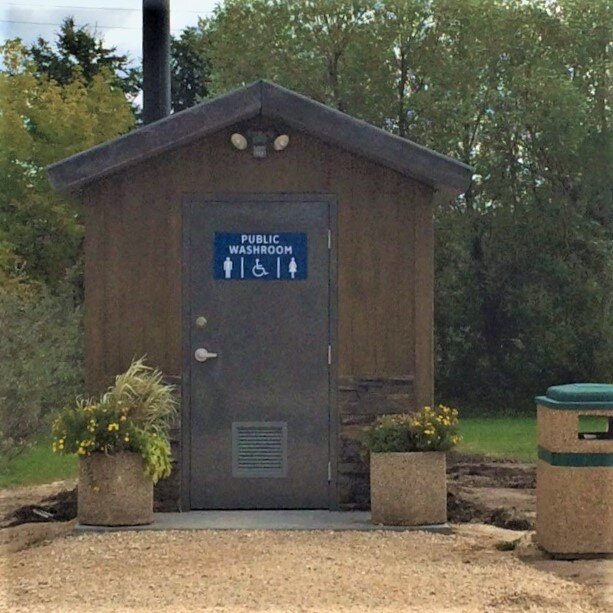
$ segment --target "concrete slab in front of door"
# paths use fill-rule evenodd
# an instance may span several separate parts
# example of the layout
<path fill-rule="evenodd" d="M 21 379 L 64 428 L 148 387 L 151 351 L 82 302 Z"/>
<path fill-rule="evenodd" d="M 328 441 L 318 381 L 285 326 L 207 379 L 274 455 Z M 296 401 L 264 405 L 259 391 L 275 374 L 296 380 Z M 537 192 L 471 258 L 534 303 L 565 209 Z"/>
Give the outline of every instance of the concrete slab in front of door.
<path fill-rule="evenodd" d="M 417 526 L 391 526 L 375 525 L 370 522 L 370 512 L 335 512 L 323 510 L 303 510 L 245 511 L 221 510 L 219 511 L 194 511 L 179 513 L 156 513 L 154 523 L 145 526 L 109 527 L 77 525 L 76 530 L 80 532 L 88 532 L 162 530 L 281 530 L 296 531 L 312 530 L 335 531 L 374 531 L 378 530 L 395 531 L 421 530 L 451 535 L 452 530 L 448 524 Z"/>

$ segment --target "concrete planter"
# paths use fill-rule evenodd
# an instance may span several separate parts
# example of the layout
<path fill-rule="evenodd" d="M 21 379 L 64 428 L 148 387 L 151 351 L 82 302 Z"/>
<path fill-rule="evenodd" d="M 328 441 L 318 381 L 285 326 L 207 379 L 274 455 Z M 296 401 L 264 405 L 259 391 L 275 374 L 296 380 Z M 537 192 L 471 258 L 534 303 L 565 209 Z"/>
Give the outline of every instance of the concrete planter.
<path fill-rule="evenodd" d="M 81 524 L 105 526 L 121 526 L 149 524 L 153 522 L 153 481 L 144 474 L 144 461 L 138 453 L 127 452 L 110 455 L 99 453 L 80 458 L 78 492 L 78 520 Z"/>
<path fill-rule="evenodd" d="M 446 523 L 447 517 L 446 456 L 445 452 L 412 452 L 408 453 L 370 453 L 371 515 L 373 523 L 388 525 L 420 525 Z"/>

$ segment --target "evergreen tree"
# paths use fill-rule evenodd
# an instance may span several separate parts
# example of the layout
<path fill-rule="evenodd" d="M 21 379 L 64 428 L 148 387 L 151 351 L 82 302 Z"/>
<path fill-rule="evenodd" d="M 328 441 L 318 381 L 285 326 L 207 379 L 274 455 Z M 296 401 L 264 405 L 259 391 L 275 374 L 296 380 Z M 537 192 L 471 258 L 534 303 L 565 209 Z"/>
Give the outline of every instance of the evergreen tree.
<path fill-rule="evenodd" d="M 36 67 L 37 76 L 46 75 L 62 86 L 67 85 L 77 78 L 82 78 L 87 85 L 101 70 L 113 76 L 112 83 L 133 99 L 141 88 L 141 75 L 139 69 L 132 67 L 127 55 L 118 54 L 116 47 L 106 47 L 103 38 L 96 33 L 92 33 L 87 26 L 77 26 L 73 17 L 69 17 L 63 20 L 54 45 L 39 37 L 36 43 L 30 47 L 29 52 Z"/>
<path fill-rule="evenodd" d="M 209 89 L 211 65 L 209 55 L 209 45 L 206 21 L 200 19 L 198 27 L 189 27 L 184 29 L 178 37 L 172 37 L 171 42 L 171 102 L 173 111 L 177 112 L 191 107 L 205 99 L 209 94 Z"/>

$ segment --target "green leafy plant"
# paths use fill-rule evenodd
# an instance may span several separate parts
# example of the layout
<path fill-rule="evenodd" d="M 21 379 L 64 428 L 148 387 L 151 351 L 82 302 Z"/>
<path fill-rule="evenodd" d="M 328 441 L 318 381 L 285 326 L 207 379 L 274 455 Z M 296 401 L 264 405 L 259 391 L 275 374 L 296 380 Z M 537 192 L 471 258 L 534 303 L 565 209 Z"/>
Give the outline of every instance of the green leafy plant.
<path fill-rule="evenodd" d="M 441 405 L 434 407 L 427 406 L 418 412 L 411 414 L 386 415 L 378 417 L 366 433 L 365 443 L 367 448 L 370 452 L 409 452 L 432 451 L 446 451 L 461 441 L 461 437 L 458 433 L 458 410 Z"/>
<path fill-rule="evenodd" d="M 82 310 L 77 304 L 72 289 L 67 282 L 54 292 L 32 283 L 9 283 L 3 287 L 0 275 L 0 472 L 9 471 L 17 457 L 47 435 L 58 407 L 64 406 L 83 390 L 82 371 Z"/>
<path fill-rule="evenodd" d="M 87 456 L 93 453 L 114 454 L 124 452 L 135 452 L 140 454 L 145 461 L 146 473 L 154 482 L 169 475 L 171 470 L 171 450 L 168 438 L 169 430 L 177 410 L 174 386 L 165 384 L 161 371 L 147 366 L 142 358 L 132 362 L 128 370 L 115 378 L 115 383 L 97 400 L 79 398 L 74 407 L 64 408 L 55 421 L 52 428 L 53 440 L 52 447 L 54 452 Z"/>

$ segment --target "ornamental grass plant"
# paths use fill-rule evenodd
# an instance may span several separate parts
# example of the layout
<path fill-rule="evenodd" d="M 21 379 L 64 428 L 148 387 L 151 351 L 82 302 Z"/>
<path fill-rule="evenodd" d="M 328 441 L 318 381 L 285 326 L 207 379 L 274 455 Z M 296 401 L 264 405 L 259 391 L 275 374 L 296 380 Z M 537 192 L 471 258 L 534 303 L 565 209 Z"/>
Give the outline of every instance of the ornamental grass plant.
<path fill-rule="evenodd" d="M 177 411 L 177 402 L 175 396 L 175 387 L 164 383 L 162 372 L 145 364 L 143 358 L 133 361 L 127 371 L 117 376 L 113 385 L 96 400 L 79 398 L 75 406 L 66 408 L 59 414 L 52 427 L 52 448 L 55 453 L 76 454 L 81 457 L 97 453 L 114 454 L 125 452 L 136 452 L 144 458 L 146 474 L 155 482 L 170 475 L 172 455 L 168 438 L 170 427 Z"/>
<path fill-rule="evenodd" d="M 366 433 L 365 442 L 368 451 L 375 453 L 396 452 L 412 452 L 445 451 L 450 449 L 462 440 L 458 432 L 458 410 L 440 404 L 434 407 L 427 406 L 414 414 L 407 414 L 385 415 L 378 417 Z"/>

